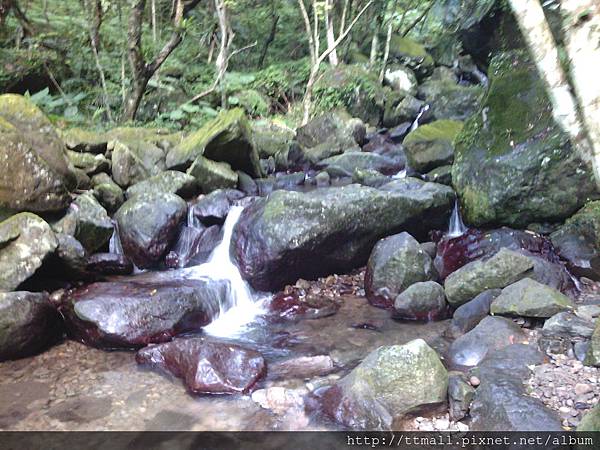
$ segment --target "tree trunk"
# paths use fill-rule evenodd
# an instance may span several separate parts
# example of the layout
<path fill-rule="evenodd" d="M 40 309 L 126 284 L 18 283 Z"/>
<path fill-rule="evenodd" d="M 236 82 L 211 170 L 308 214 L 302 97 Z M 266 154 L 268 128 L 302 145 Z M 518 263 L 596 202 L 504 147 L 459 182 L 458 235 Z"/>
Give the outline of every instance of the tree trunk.
<path fill-rule="evenodd" d="M 264 64 L 268 50 L 270 46 L 273 42 L 275 38 L 277 30 L 278 23 L 281 17 L 275 13 L 275 10 L 273 10 L 272 17 L 272 23 L 271 27 L 270 32 L 264 44 L 259 58 L 258 65 L 259 68 L 262 68 Z"/>
<path fill-rule="evenodd" d="M 333 7 L 332 0 L 326 0 L 325 9 L 325 13 L 326 35 L 328 48 L 334 46 L 335 40 L 335 36 L 333 18 Z M 329 55 L 329 63 L 333 66 L 338 66 L 339 62 L 337 54 L 337 50 L 335 48 Z"/>

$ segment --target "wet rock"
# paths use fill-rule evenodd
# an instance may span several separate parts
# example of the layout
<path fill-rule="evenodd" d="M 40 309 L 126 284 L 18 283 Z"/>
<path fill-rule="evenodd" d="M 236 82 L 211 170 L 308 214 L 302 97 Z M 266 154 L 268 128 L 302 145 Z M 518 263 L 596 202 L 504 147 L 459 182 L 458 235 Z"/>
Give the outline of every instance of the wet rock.
<path fill-rule="evenodd" d="M 296 378 L 301 379 L 312 378 L 318 376 L 324 376 L 336 370 L 333 359 L 328 355 L 319 355 L 315 356 L 306 356 L 298 357 L 276 362 L 269 364 L 269 379 L 285 379 Z"/>
<path fill-rule="evenodd" d="M 584 415 L 580 423 L 577 427 L 577 432 L 596 432 L 600 431 L 600 403 Z"/>
<path fill-rule="evenodd" d="M 21 291 L 21 292 L 0 293 L 0 361 L 21 358 L 35 354 L 51 345 L 61 338 L 63 333 L 62 322 L 56 310 L 49 301 L 47 293 L 34 293 Z"/>
<path fill-rule="evenodd" d="M 573 309 L 573 303 L 568 297 L 553 289 L 537 282 L 529 278 L 525 278 L 515 283 L 510 285 L 503 289 L 501 293 L 491 304 L 491 313 L 499 315 L 531 317 L 548 318 L 560 312 Z"/>
<path fill-rule="evenodd" d="M 577 316 L 571 312 L 559 312 L 545 321 L 542 331 L 543 335 L 548 336 L 564 336 L 589 338 L 592 336 L 594 329 L 593 323 Z"/>
<path fill-rule="evenodd" d="M 216 190 L 205 196 L 201 197 L 192 205 L 190 214 L 202 224 L 208 226 L 217 224 L 222 225 L 232 206 L 238 201 L 245 197 L 244 193 L 240 191 L 232 189 L 226 189 L 222 190 Z"/>
<path fill-rule="evenodd" d="M 93 194 L 101 205 L 110 213 L 113 213 L 124 203 L 125 199 L 122 189 L 105 173 L 97 174 L 92 178 Z"/>
<path fill-rule="evenodd" d="M 443 184 L 450 186 L 452 185 L 452 165 L 444 165 L 446 166 L 441 166 L 434 169 L 427 173 L 425 179 L 432 182 Z"/>
<path fill-rule="evenodd" d="M 461 368 L 468 367 L 473 367 L 477 365 L 488 355 L 502 348 L 517 342 L 524 341 L 526 337 L 521 328 L 510 320 L 504 318 L 488 316 L 481 321 L 474 329 L 456 339 L 451 345 L 448 351 L 448 362 L 451 367 Z"/>
<path fill-rule="evenodd" d="M 220 242 L 222 238 L 221 227 L 214 225 L 202 230 L 195 228 L 184 226 L 181 231 L 177 240 L 168 254 L 165 259 L 165 264 L 171 268 L 182 268 L 201 264 L 208 261 L 210 255 Z"/>
<path fill-rule="evenodd" d="M 19 95 L 9 94 L 0 96 L 0 160 L 2 168 L 0 172 L 0 184 L 2 188 L 0 195 L 0 209 L 19 211 L 48 212 L 59 211 L 67 207 L 70 201 L 69 190 L 74 188 L 76 180 L 66 154 L 66 150 L 56 131 L 44 114 L 29 100 Z"/>
<path fill-rule="evenodd" d="M 383 125 L 387 127 L 394 127 L 399 124 L 406 123 L 412 124 L 426 105 L 423 101 L 419 100 L 411 95 L 403 95 L 399 100 L 386 102 L 386 107 L 384 112 Z M 404 136 L 410 132 L 410 126 L 406 131 L 405 129 Z"/>
<path fill-rule="evenodd" d="M 258 390 L 252 393 L 252 400 L 260 405 L 262 408 L 270 410 L 276 414 L 281 415 L 289 414 L 291 412 L 295 410 L 304 410 L 304 397 L 306 393 L 306 389 L 287 389 L 283 387 L 277 386 Z"/>
<path fill-rule="evenodd" d="M 358 119 L 354 119 L 346 113 L 334 111 L 312 119 L 309 123 L 297 129 L 297 140 L 301 147 L 303 155 L 302 159 L 310 164 L 314 164 L 329 157 L 343 153 L 350 150 L 359 150 L 359 145 L 364 141 L 366 130 L 364 123 Z"/>
<path fill-rule="evenodd" d="M 386 184 L 390 183 L 390 179 L 388 176 L 384 175 L 377 171 L 367 170 L 355 170 L 352 176 L 352 183 L 359 184 L 366 186 L 377 188 L 381 187 Z"/>
<path fill-rule="evenodd" d="M 475 389 L 468 383 L 464 374 L 455 372 L 449 374 L 448 385 L 448 394 L 450 418 L 455 421 L 461 420 L 467 416 L 471 403 L 475 395 Z"/>
<path fill-rule="evenodd" d="M 487 290 L 478 295 L 473 299 L 457 308 L 454 313 L 447 334 L 452 337 L 456 338 L 472 330 L 482 320 L 489 315 L 490 309 L 490 305 L 501 292 L 500 288 L 499 289 Z"/>
<path fill-rule="evenodd" d="M 525 277 L 529 276 L 533 267 L 533 263 L 531 259 L 519 253 L 504 248 L 487 260 L 477 260 L 467 264 L 447 277 L 444 284 L 447 298 L 449 303 L 454 306 L 459 306 L 467 302 L 485 290 L 503 288 Z"/>
<path fill-rule="evenodd" d="M 339 308 L 339 304 L 321 296 L 307 296 L 301 299 L 297 294 L 293 293 L 289 294 L 283 292 L 275 295 L 269 306 L 270 311 L 276 314 L 276 318 L 293 321 L 299 320 L 314 319 L 330 316 L 336 313 Z"/>
<path fill-rule="evenodd" d="M 409 233 L 403 233 L 380 240 L 375 246 L 369 258 L 365 275 L 365 290 L 370 303 L 379 307 L 392 307 L 397 296 L 414 283 L 432 280 L 436 275 L 431 258 L 423 250 L 418 242 Z"/>
<path fill-rule="evenodd" d="M 530 62 L 526 52 L 512 52 L 494 57 L 489 71 L 491 75 L 489 92 L 484 100 L 482 110 L 468 121 L 455 142 L 455 162 L 453 166 L 453 182 L 461 201 L 466 221 L 476 226 L 487 224 L 521 226 L 534 222 L 555 222 L 570 216 L 590 198 L 594 198 L 596 188 L 589 168 L 574 152 L 568 136 L 554 121 L 551 104 L 546 94 L 546 90 L 534 64 Z"/>
<path fill-rule="evenodd" d="M 591 338 L 590 344 L 585 356 L 584 364 L 597 367 L 600 367 L 600 320 L 597 320 L 594 332 Z"/>
<path fill-rule="evenodd" d="M 92 346 L 105 349 L 118 348 L 138 348 L 148 344 L 164 342 L 181 333 L 198 330 L 212 321 L 219 311 L 219 304 L 230 295 L 228 285 L 225 281 L 199 280 L 189 279 L 179 272 L 170 272 L 163 274 L 154 274 L 122 281 L 93 283 L 71 292 L 65 298 L 60 306 L 60 310 L 64 317 L 70 334 L 73 338 Z"/>
<path fill-rule="evenodd" d="M 207 194 L 218 189 L 233 189 L 237 187 L 238 181 L 238 174 L 232 170 L 229 164 L 222 162 L 216 162 L 208 159 L 200 155 L 194 162 L 187 173 L 195 177 L 203 193 Z"/>
<path fill-rule="evenodd" d="M 243 110 L 238 108 L 222 112 L 214 119 L 195 132 L 191 134 L 168 153 L 166 160 L 167 168 L 181 170 L 198 164 L 197 159 L 203 156 L 207 159 L 218 162 L 225 163 L 234 170 L 241 170 L 254 177 L 260 177 L 262 173 L 259 163 L 259 156 L 252 139 L 252 130 Z M 192 173 L 195 177 L 200 178 L 196 174 Z"/>
<path fill-rule="evenodd" d="M 124 189 L 160 173 L 166 169 L 165 164 L 165 157 L 164 150 L 151 142 L 128 139 L 117 140 L 110 141 L 108 145 L 109 150 L 112 154 L 112 177 L 117 184 Z"/>
<path fill-rule="evenodd" d="M 384 82 L 393 89 L 398 92 L 414 95 L 417 93 L 417 81 L 413 71 L 406 67 L 399 66 L 397 67 L 391 67 L 386 70 L 384 76 Z"/>
<path fill-rule="evenodd" d="M 58 246 L 58 242 L 49 225 L 39 217 L 31 213 L 19 213 L 0 223 L 0 290 L 10 291 L 15 289 L 22 283 L 31 277 L 42 265 L 46 258 L 52 254 Z"/>
<path fill-rule="evenodd" d="M 127 201 L 114 215 L 118 225 L 119 236 L 126 256 L 137 266 L 141 268 L 150 268 L 160 261 L 176 237 L 178 228 L 187 211 L 187 206 L 184 200 L 174 194 L 160 193 L 153 194 L 140 194 Z"/>
<path fill-rule="evenodd" d="M 481 385 L 477 388 L 470 412 L 472 418 L 471 431 L 562 431 L 561 422 L 555 413 L 549 409 L 539 400 L 528 395 L 524 383 L 530 376 L 529 366 L 537 365 L 543 363 L 543 355 L 533 347 L 519 344 L 515 344 L 506 347 L 492 354 L 484 359 L 476 370 L 481 380 Z"/>
<path fill-rule="evenodd" d="M 434 281 L 428 281 L 415 283 L 409 287 L 396 297 L 392 314 L 393 318 L 409 320 L 424 320 L 428 321 L 443 318 L 447 312 L 447 305 L 443 287 Z"/>
<path fill-rule="evenodd" d="M 58 267 L 50 268 L 50 270 L 54 269 L 58 272 L 57 275 L 64 277 L 66 275 L 70 278 L 78 278 L 85 272 L 86 250 L 80 242 L 71 235 L 60 233 L 56 233 L 55 236 L 57 240 L 58 244 L 55 255 L 60 261 L 62 267 Z"/>
<path fill-rule="evenodd" d="M 363 152 L 356 152 L 352 151 L 328 158 L 319 162 L 316 167 L 325 170 L 331 177 L 342 177 L 346 176 L 351 177 L 356 170 L 370 170 L 389 175 L 396 173 L 404 167 L 405 161 L 403 158 L 399 160 L 380 155 L 375 153 Z"/>
<path fill-rule="evenodd" d="M 191 198 L 199 192 L 199 187 L 196 179 L 192 176 L 181 172 L 173 171 L 165 171 L 129 187 L 126 192 L 127 199 L 139 194 L 152 193 L 169 193 L 177 195 L 183 198 Z"/>
<path fill-rule="evenodd" d="M 76 198 L 69 208 L 66 215 L 53 225 L 53 229 L 58 232 L 72 235 L 80 242 L 89 253 L 93 253 L 105 246 L 109 242 L 114 230 L 113 224 L 105 209 L 101 206 L 92 193 L 86 192 Z"/>
<path fill-rule="evenodd" d="M 448 374 L 435 351 L 422 340 L 418 339 L 403 345 L 387 346 L 381 347 L 369 354 L 359 365 L 327 391 L 321 399 L 321 406 L 324 413 L 339 423 L 354 430 L 391 430 L 393 421 L 414 410 L 446 401 L 448 382 Z"/>
<path fill-rule="evenodd" d="M 99 133 L 79 128 L 71 128 L 66 130 L 61 130 L 61 137 L 65 143 L 68 149 L 77 152 L 97 154 L 104 154 L 107 149 L 107 136 L 103 133 Z"/>
<path fill-rule="evenodd" d="M 411 168 L 420 172 L 424 173 L 441 166 L 452 164 L 454 157 L 454 148 L 453 141 L 464 125 L 462 122 L 449 120 L 439 120 L 428 124 L 421 126 L 407 135 L 403 142 L 405 149 L 408 164 Z"/>
<path fill-rule="evenodd" d="M 82 170 L 89 176 L 91 176 L 101 172 L 106 172 L 110 171 L 111 163 L 103 154 L 95 154 L 71 151 L 67 149 L 67 155 L 70 161 L 75 168 Z"/>
<path fill-rule="evenodd" d="M 140 350 L 136 355 L 136 362 L 170 373 L 177 378 L 181 378 L 189 391 L 195 394 L 222 394 L 249 393 L 255 388 L 256 384 L 266 373 L 266 366 L 263 357 L 257 352 L 237 345 L 206 341 L 200 338 L 191 339 L 176 339 L 172 342 L 150 346 Z"/>
<path fill-rule="evenodd" d="M 405 230 L 421 235 L 427 232 L 427 227 L 445 226 L 453 199 L 452 190 L 448 187 L 412 179 L 403 179 L 383 186 L 380 190 L 356 185 L 320 189 L 307 193 L 276 191 L 267 198 L 258 199 L 244 210 L 233 232 L 234 255 L 243 276 L 255 289 L 273 291 L 300 278 L 313 279 L 323 275 L 348 271 L 365 263 L 373 246 L 380 238 Z"/>
<path fill-rule="evenodd" d="M 478 111 L 481 99 L 484 92 L 481 86 L 468 86 L 457 84 L 451 81 L 445 80 L 428 80 L 419 87 L 419 97 L 424 99 L 426 103 L 430 105 L 432 115 L 438 120 L 454 120 L 463 121 L 474 115 Z"/>
<path fill-rule="evenodd" d="M 399 35 L 393 35 L 390 44 L 390 61 L 403 65 L 411 69 L 415 74 L 419 80 L 431 74 L 434 68 L 434 62 L 431 56 L 422 45 L 415 41 Z"/>
<path fill-rule="evenodd" d="M 86 271 L 95 275 L 128 275 L 132 273 L 134 269 L 133 265 L 130 260 L 125 257 L 126 256 L 110 253 L 99 253 L 90 256 L 86 259 L 85 264 Z"/>

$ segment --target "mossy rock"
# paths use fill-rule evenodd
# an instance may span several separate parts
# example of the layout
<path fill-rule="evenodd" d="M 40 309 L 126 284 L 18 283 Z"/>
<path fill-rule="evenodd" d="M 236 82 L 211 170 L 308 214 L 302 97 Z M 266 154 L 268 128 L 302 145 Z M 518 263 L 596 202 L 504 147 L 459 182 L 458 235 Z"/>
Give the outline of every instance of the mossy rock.
<path fill-rule="evenodd" d="M 462 129 L 463 123 L 459 121 L 445 120 L 440 120 L 419 127 L 407 135 L 403 142 L 409 167 L 422 173 L 426 172 L 441 166 L 452 164 L 454 157 L 454 148 L 453 141 Z"/>
<path fill-rule="evenodd" d="M 396 61 L 400 64 L 405 65 L 415 72 L 416 76 L 421 79 L 431 74 L 434 68 L 434 60 L 423 45 L 407 37 L 402 37 L 398 35 L 393 35 L 390 44 L 390 56 L 392 61 Z"/>
<path fill-rule="evenodd" d="M 190 168 L 187 173 L 195 177 L 203 193 L 207 194 L 218 189 L 232 189 L 237 187 L 238 181 L 238 174 L 233 170 L 229 164 L 222 162 L 216 162 L 208 159 L 200 155 Z"/>
<path fill-rule="evenodd" d="M 79 128 L 74 128 L 66 130 L 61 130 L 60 135 L 68 149 L 78 152 L 83 152 L 96 154 L 105 153 L 107 149 L 107 144 L 110 139 L 106 133 L 92 131 Z"/>
<path fill-rule="evenodd" d="M 482 87 L 477 85 L 466 86 L 460 85 L 448 79 L 442 80 L 428 80 L 419 87 L 419 97 L 424 99 L 430 106 L 433 117 L 439 120 L 443 119 L 464 121 L 471 117 L 478 111 L 484 91 Z"/>
<path fill-rule="evenodd" d="M 580 423 L 577 427 L 577 432 L 600 432 L 600 404 L 598 404 L 584 415 Z"/>
<path fill-rule="evenodd" d="M 165 171 L 148 179 L 129 187 L 125 193 L 128 199 L 136 195 L 147 193 L 168 193 L 175 194 L 185 199 L 198 194 L 199 188 L 196 178 L 188 174 L 176 171 Z"/>
<path fill-rule="evenodd" d="M 130 138 L 126 140 L 116 140 L 109 142 L 108 147 L 112 154 L 111 158 L 112 162 L 112 178 L 120 187 L 125 188 L 142 181 L 165 170 L 165 151 L 150 141 L 137 141 Z"/>
<path fill-rule="evenodd" d="M 123 190 L 105 173 L 101 173 L 92 177 L 93 194 L 102 206 L 110 213 L 115 212 L 125 201 Z"/>
<path fill-rule="evenodd" d="M 295 137 L 295 131 L 280 121 L 271 119 L 260 119 L 252 122 L 251 125 L 254 142 L 260 158 L 274 157 L 278 154 L 285 153 L 289 148 Z"/>
<path fill-rule="evenodd" d="M 594 332 L 591 338 L 590 344 L 585 357 L 584 364 L 591 366 L 600 367 L 600 320 L 598 320 L 595 327 Z"/>
<path fill-rule="evenodd" d="M 214 119 L 195 132 L 186 137 L 180 144 L 169 152 L 166 160 L 168 168 L 181 170 L 187 168 L 201 155 L 214 161 L 227 162 L 234 170 L 241 170 L 255 177 L 260 177 L 262 173 L 259 162 L 259 157 L 253 142 L 251 128 L 243 109 L 237 108 L 230 110 L 223 111 Z"/>
<path fill-rule="evenodd" d="M 268 115 L 270 107 L 270 99 L 258 91 L 253 89 L 247 89 L 233 93 L 228 99 L 229 105 L 240 107 L 249 115 L 253 117 Z"/>
<path fill-rule="evenodd" d="M 455 161 L 452 174 L 454 186 L 460 198 L 466 222 L 478 226 L 490 224 L 496 225 L 523 226 L 533 222 L 556 221 L 566 218 L 576 211 L 591 197 L 597 196 L 591 170 L 577 155 L 566 133 L 554 122 L 551 105 L 542 80 L 526 54 L 522 52 L 509 52 L 494 58 L 490 70 L 490 87 L 479 113 L 468 120 L 455 142 Z"/>

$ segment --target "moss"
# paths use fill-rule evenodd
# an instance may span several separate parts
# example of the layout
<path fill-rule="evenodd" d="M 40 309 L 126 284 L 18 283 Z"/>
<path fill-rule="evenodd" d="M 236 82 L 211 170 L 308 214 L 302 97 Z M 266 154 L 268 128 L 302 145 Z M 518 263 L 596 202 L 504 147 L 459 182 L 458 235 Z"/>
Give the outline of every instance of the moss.
<path fill-rule="evenodd" d="M 429 54 L 423 45 L 409 38 L 399 36 L 398 34 L 392 37 L 390 45 L 391 50 L 394 55 L 400 55 L 415 58 L 421 58 L 431 64 L 433 64 L 433 58 Z"/>
<path fill-rule="evenodd" d="M 265 116 L 268 114 L 270 107 L 270 100 L 258 91 L 253 89 L 247 89 L 234 93 L 229 99 L 229 103 L 240 107 L 244 109 L 246 113 L 252 116 Z"/>
<path fill-rule="evenodd" d="M 452 142 L 458 134 L 463 129 L 463 122 L 450 120 L 441 120 L 421 126 L 407 135 L 403 143 L 406 144 L 439 140 L 444 140 Z"/>

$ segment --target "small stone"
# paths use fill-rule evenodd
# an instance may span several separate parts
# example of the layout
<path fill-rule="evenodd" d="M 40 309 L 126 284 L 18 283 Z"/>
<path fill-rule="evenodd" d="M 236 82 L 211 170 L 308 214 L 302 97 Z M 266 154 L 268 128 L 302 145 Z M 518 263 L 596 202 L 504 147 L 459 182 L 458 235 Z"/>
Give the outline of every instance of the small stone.
<path fill-rule="evenodd" d="M 474 376 L 472 376 L 471 378 L 470 376 L 469 383 L 472 385 L 470 386 L 476 387 L 480 385 L 480 381 L 478 377 Z"/>
<path fill-rule="evenodd" d="M 580 395 L 586 394 L 592 391 L 592 387 L 589 384 L 577 383 L 574 388 L 575 394 L 579 396 Z"/>

